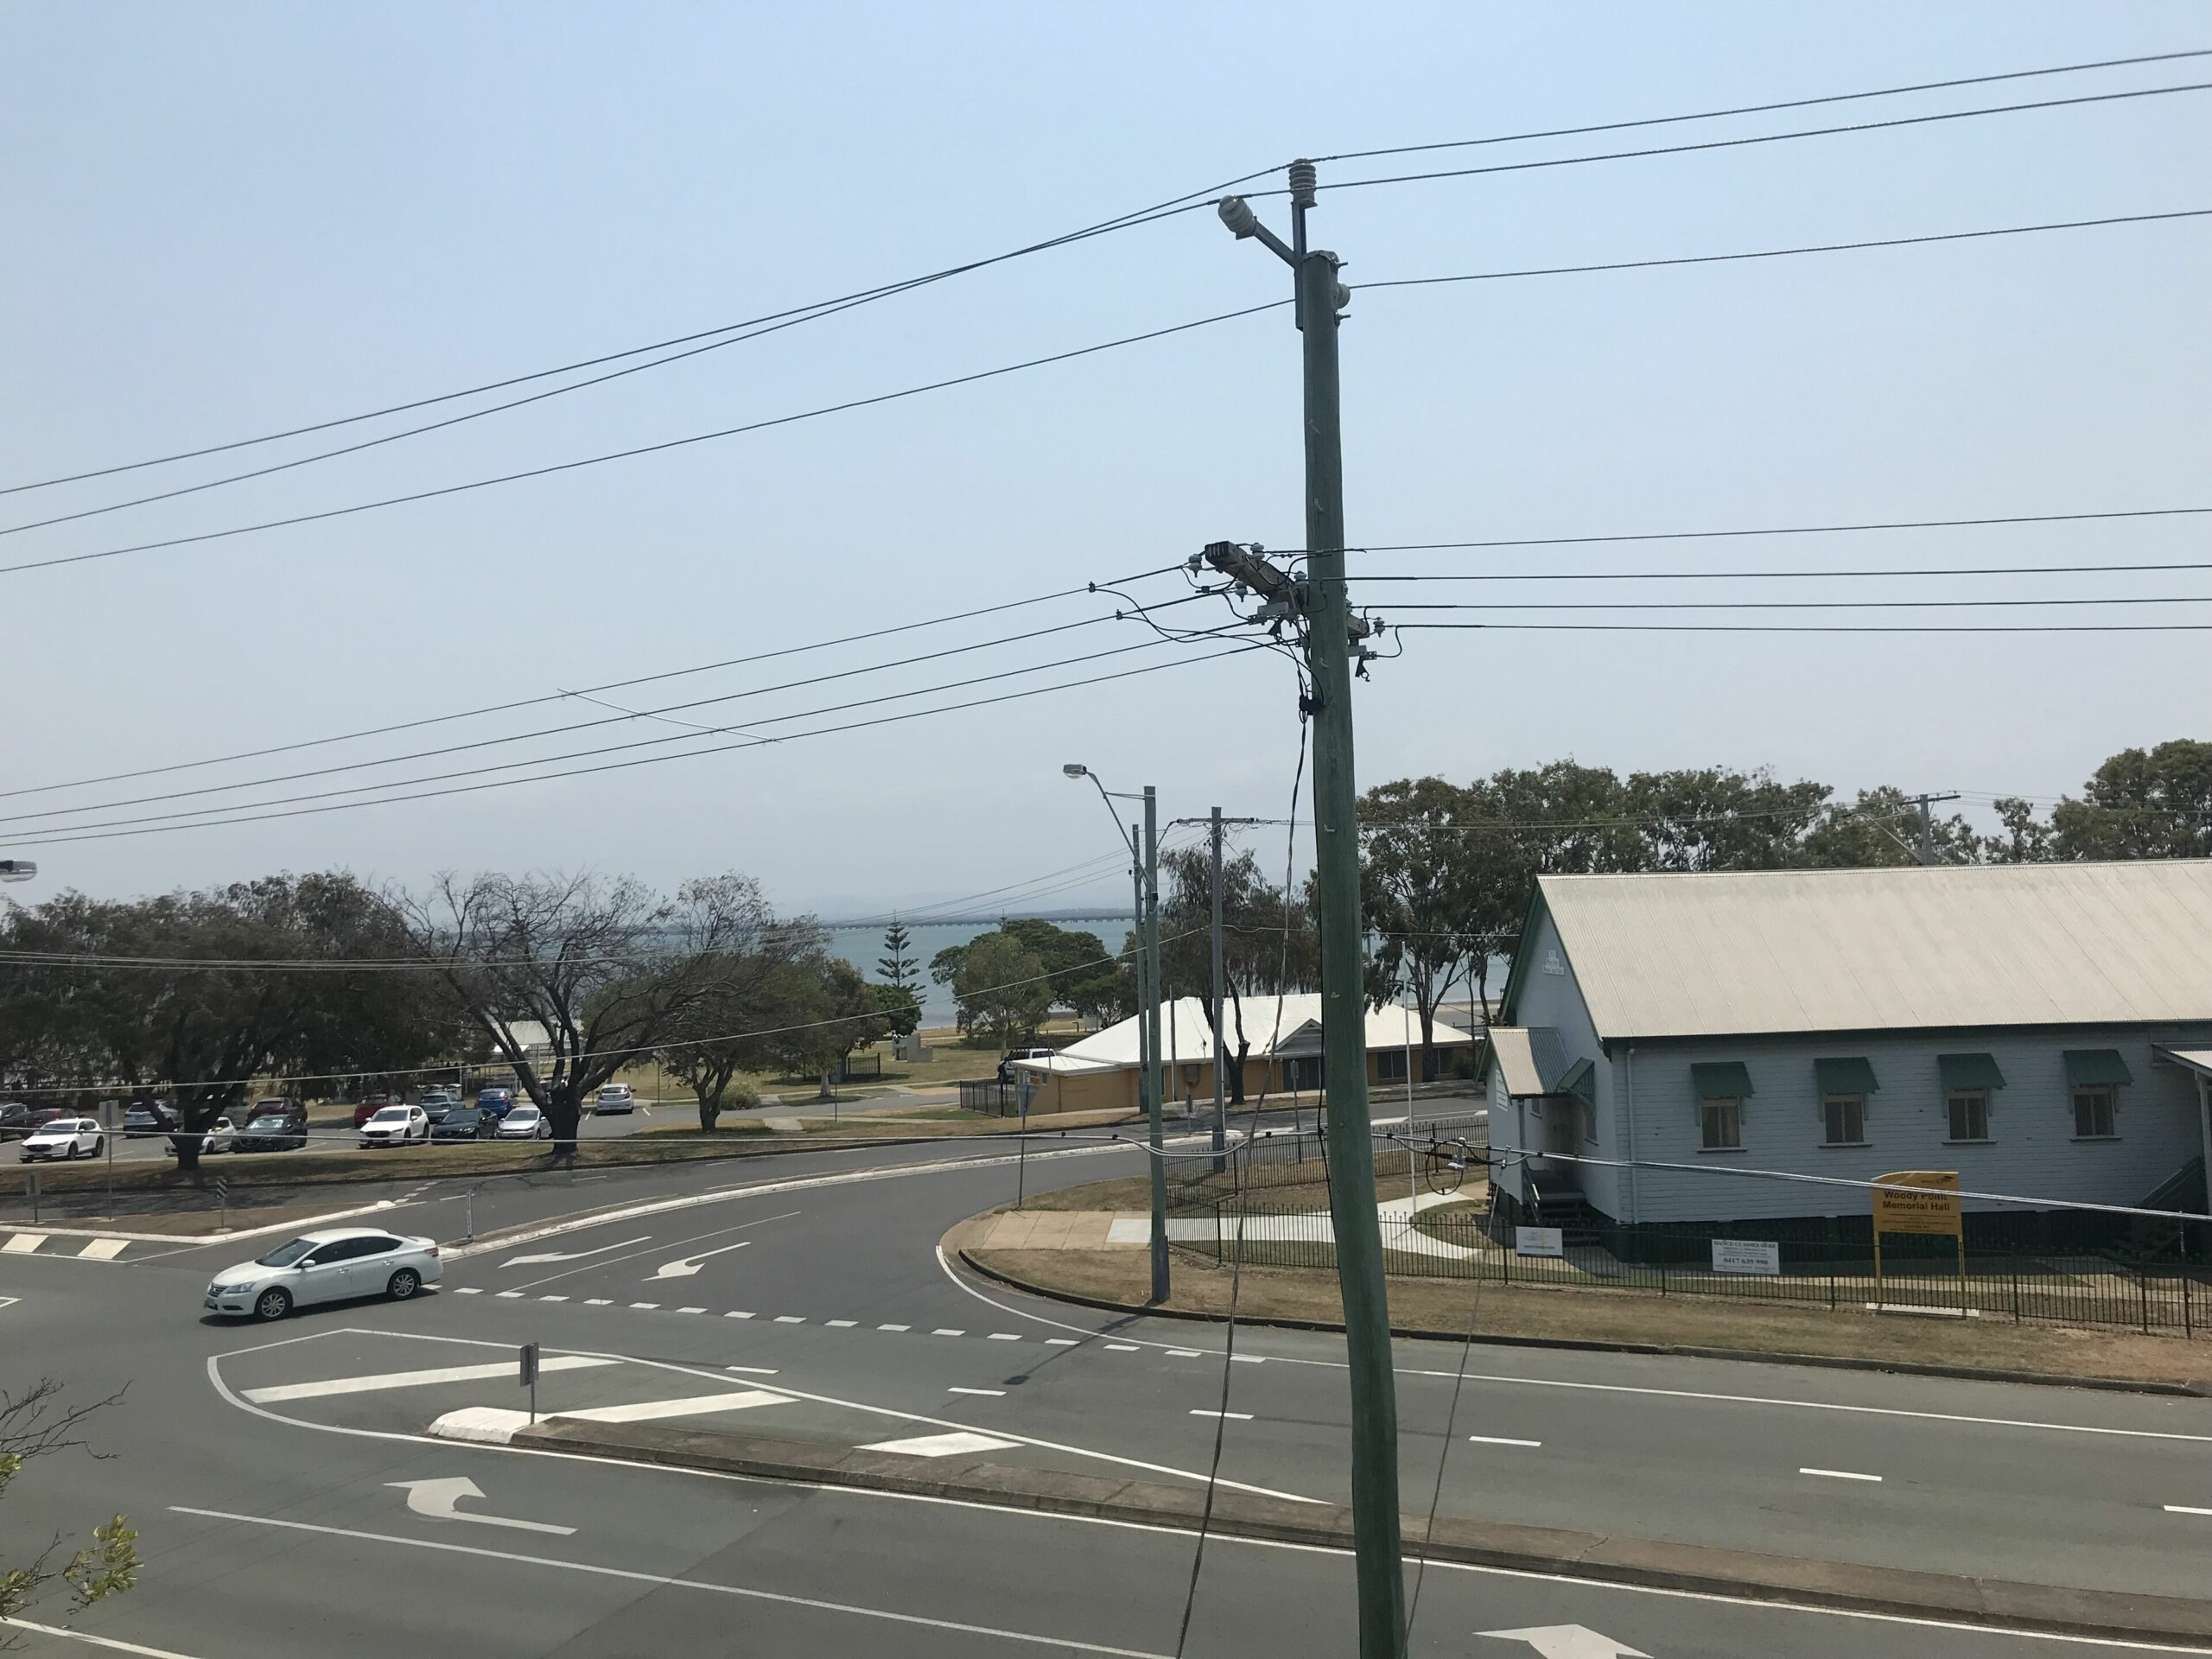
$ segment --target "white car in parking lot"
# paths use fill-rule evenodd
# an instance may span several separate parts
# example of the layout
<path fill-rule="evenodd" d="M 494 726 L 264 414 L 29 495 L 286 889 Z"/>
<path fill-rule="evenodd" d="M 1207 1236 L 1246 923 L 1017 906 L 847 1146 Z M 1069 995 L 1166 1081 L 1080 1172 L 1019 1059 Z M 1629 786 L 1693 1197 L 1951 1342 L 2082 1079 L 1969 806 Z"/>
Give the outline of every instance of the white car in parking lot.
<path fill-rule="evenodd" d="M 203 1306 L 215 1313 L 271 1320 L 281 1319 L 297 1306 L 374 1296 L 405 1300 L 442 1277 L 439 1246 L 430 1238 L 392 1235 L 373 1228 L 347 1227 L 304 1233 L 256 1261 L 224 1269 L 209 1282 Z"/>
<path fill-rule="evenodd" d="M 628 1114 L 633 1111 L 635 1104 L 634 1091 L 630 1085 L 623 1084 L 608 1084 L 598 1090 L 594 1107 L 594 1116 Z"/>
<path fill-rule="evenodd" d="M 524 1104 L 512 1108 L 498 1123 L 493 1132 L 493 1139 L 550 1139 L 552 1133 L 550 1122 L 536 1105 Z"/>
<path fill-rule="evenodd" d="M 54 1119 L 29 1134 L 21 1143 L 21 1159 L 24 1162 L 48 1160 L 68 1160 L 99 1155 L 104 1148 L 104 1138 L 97 1119 L 90 1117 L 61 1117 Z"/>
<path fill-rule="evenodd" d="M 391 1105 L 378 1109 L 364 1122 L 360 1129 L 360 1145 L 365 1147 L 429 1142 L 432 1121 L 421 1105 Z"/>

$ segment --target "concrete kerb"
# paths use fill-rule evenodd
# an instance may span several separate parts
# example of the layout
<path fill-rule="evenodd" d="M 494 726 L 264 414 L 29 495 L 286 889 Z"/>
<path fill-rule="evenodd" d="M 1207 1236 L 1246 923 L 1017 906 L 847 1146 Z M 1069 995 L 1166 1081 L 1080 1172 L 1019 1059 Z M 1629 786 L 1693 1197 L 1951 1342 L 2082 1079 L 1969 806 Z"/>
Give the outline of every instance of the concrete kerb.
<path fill-rule="evenodd" d="M 2069 1636 L 2170 1642 L 2178 1639 L 2212 1645 L 2212 1600 L 2047 1586 L 1456 1517 L 1440 1517 L 1427 1543 L 1431 1560 L 1660 1589 Z M 571 1421 L 555 1418 L 516 1431 L 508 1444 L 632 1463 L 683 1467 L 822 1486 L 857 1488 L 1188 1531 L 1196 1529 L 1205 1507 L 1205 1489 L 952 1459 L 930 1459 L 662 1425 Z M 1350 1549 L 1351 1521 L 1348 1506 L 1293 1503 L 1222 1488 L 1213 1497 L 1211 1529 L 1216 1535 L 1334 1550 Z M 1423 1518 L 1408 1515 L 1402 1522 L 1409 1546 L 1421 1541 Z"/>
<path fill-rule="evenodd" d="M 1684 1357 L 1918 1376 L 1942 1378 L 2195 1398 L 2212 1396 L 2212 1383 L 2048 1373 L 1882 1358 L 1610 1340 L 1478 1333 L 1471 1339 L 1479 1345 Z M 1226 1324 L 1224 1316 L 1205 1312 L 1099 1298 L 1040 1284 L 983 1262 L 957 1239 L 969 1223 L 963 1222 L 946 1233 L 940 1245 L 976 1274 L 1006 1287 L 1054 1301 L 1118 1313 L 1214 1325 Z M 1289 1316 L 1257 1317 L 1239 1312 L 1239 1325 L 1342 1333 L 1343 1323 Z M 1394 1337 L 1458 1344 L 1468 1340 L 1468 1332 L 1394 1324 Z"/>

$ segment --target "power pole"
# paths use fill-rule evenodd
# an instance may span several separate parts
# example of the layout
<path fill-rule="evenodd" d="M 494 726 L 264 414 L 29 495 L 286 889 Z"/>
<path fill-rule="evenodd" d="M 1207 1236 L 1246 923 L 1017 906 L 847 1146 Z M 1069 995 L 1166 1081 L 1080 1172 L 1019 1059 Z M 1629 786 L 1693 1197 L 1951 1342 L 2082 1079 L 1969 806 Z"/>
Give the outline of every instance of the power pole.
<path fill-rule="evenodd" d="M 1164 1159 L 1163 1094 L 1167 1073 L 1161 1038 L 1157 803 L 1155 787 L 1147 784 L 1143 790 L 1143 947 L 1147 985 L 1142 1013 L 1148 1042 L 1147 1075 L 1150 1085 L 1147 1116 L 1149 1150 L 1151 1224 L 1150 1255 L 1152 1301 L 1164 1303 L 1170 1293 L 1170 1278 L 1166 1218 L 1166 1189 Z"/>
<path fill-rule="evenodd" d="M 1144 859 L 1140 826 L 1129 825 L 1128 842 L 1132 856 L 1135 950 L 1133 966 L 1136 993 L 1135 1020 L 1140 1052 L 1139 1103 L 1149 1126 L 1154 1179 L 1152 1185 L 1151 1246 L 1151 1300 L 1164 1301 L 1168 1289 L 1166 1241 L 1164 1171 L 1160 1160 L 1161 1113 L 1152 1014 L 1155 1005 L 1151 981 Z"/>
<path fill-rule="evenodd" d="M 1961 798 L 1956 792 L 1938 794 L 1923 794 L 1909 798 L 1910 803 L 1916 807 L 1918 818 L 1918 839 L 1916 855 L 1917 863 L 1923 868 L 1935 863 L 1930 804 L 1955 801 Z"/>
<path fill-rule="evenodd" d="M 1226 995 L 1224 940 L 1224 818 L 1219 806 L 1211 810 L 1211 868 L 1210 871 L 1212 1070 L 1215 1115 L 1211 1141 L 1213 1174 L 1221 1174 L 1226 1167 L 1226 1102 L 1224 1068 L 1223 1004 Z"/>
<path fill-rule="evenodd" d="M 1294 269 L 1297 324 L 1303 336 L 1306 654 L 1313 721 L 1313 802 L 1332 1217 L 1348 1346 L 1359 1652 L 1363 1659 L 1403 1659 L 1405 1630 L 1394 1375 L 1367 1096 L 1364 994 L 1351 699 L 1352 622 L 1346 592 L 1338 372 L 1338 314 L 1348 299 L 1334 253 L 1306 247 L 1306 218 L 1318 189 L 1314 165 L 1301 159 L 1288 168 L 1294 236 L 1288 248 L 1267 230 L 1242 198 L 1224 199 L 1219 215 L 1235 235 L 1259 238 Z"/>

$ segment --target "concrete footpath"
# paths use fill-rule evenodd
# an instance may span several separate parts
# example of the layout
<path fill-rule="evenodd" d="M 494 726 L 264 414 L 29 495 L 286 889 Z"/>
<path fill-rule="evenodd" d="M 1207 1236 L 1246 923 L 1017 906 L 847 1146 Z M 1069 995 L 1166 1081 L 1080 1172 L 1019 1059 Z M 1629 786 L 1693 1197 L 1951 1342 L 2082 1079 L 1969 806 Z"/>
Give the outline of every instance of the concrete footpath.
<path fill-rule="evenodd" d="M 1554 1529 L 1440 1516 L 1430 1534 L 1421 1516 L 1402 1517 L 1406 1548 L 1437 1560 L 1550 1573 L 1605 1582 L 1907 1617 L 1944 1618 L 1998 1629 L 2075 1636 L 2212 1643 L 2212 1600 L 2056 1587 Z M 656 1424 L 552 1420 L 514 1431 L 506 1444 L 621 1461 L 906 1494 L 1185 1530 L 1204 1524 L 1218 1535 L 1348 1551 L 1352 1541 L 1349 1507 L 1268 1497 L 1230 1489 L 1205 1490 L 1005 1465 L 960 1455 L 924 1458 Z"/>

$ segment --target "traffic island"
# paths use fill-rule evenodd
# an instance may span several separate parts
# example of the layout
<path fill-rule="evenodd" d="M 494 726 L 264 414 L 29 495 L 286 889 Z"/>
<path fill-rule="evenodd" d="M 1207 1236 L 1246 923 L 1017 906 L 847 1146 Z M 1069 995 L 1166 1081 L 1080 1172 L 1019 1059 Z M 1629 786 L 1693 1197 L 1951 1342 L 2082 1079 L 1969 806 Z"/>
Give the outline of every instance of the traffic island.
<path fill-rule="evenodd" d="M 2212 1395 L 2212 1342 L 2114 1330 L 1979 1320 L 1973 1324 L 1691 1295 L 1661 1297 L 1626 1292 L 1393 1275 L 1388 1283 L 1393 1332 L 1411 1338 L 1804 1364 L 2171 1394 Z M 1240 1324 L 1334 1331 L 1343 1329 L 1342 1307 L 1333 1270 L 1246 1263 L 1239 1274 L 1208 1253 L 1174 1249 L 1171 1299 L 1153 1306 L 1141 1216 L 1086 1211 L 1078 1188 L 1053 1194 L 1061 1207 L 1030 1227 L 1001 1225 L 1005 1207 L 965 1220 L 943 1236 L 942 1250 L 985 1277 L 1033 1294 L 1119 1313 L 1222 1322 L 1234 1297 Z M 1109 1243 L 1116 1218 L 1141 1242 Z M 1114 1183 L 1100 1183 L 1101 1192 L 1117 1197 Z"/>
<path fill-rule="evenodd" d="M 1402 1517 L 1406 1551 L 1441 1562 L 1550 1573 L 1601 1582 L 1908 1617 L 1941 1618 L 1994 1628 L 2090 1637 L 2212 1643 L 2212 1601 L 2043 1586 L 1785 1556 L 1572 1530 L 1439 1516 L 1431 1532 L 1421 1516 Z M 1205 1487 L 1001 1465 L 975 1455 L 922 1456 L 669 1426 L 547 1419 L 520 1426 L 504 1412 L 493 1433 L 472 1422 L 442 1423 L 432 1432 L 465 1440 L 733 1476 L 879 1491 L 1191 1532 L 1204 1523 L 1213 1535 L 1350 1552 L 1352 1521 L 1349 1506 L 1268 1497 L 1221 1486 L 1209 1497 Z"/>

